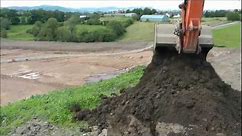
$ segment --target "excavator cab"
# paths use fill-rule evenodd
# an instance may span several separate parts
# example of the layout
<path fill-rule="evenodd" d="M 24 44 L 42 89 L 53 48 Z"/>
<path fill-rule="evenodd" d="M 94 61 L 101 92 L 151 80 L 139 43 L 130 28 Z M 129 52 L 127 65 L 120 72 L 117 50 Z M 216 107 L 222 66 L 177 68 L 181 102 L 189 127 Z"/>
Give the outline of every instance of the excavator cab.
<path fill-rule="evenodd" d="M 169 47 L 169 50 L 175 50 L 180 54 L 197 54 L 201 55 L 206 59 L 207 54 L 209 51 L 213 46 L 212 30 L 211 27 L 207 26 L 202 26 L 201 23 L 201 19 L 203 15 L 204 0 L 184 0 L 183 4 L 178 5 L 181 10 L 181 21 L 176 24 L 177 25 L 171 24 L 156 24 L 155 27 L 155 35 L 154 44 L 155 42 L 154 50 L 156 51 L 165 50 Z"/>

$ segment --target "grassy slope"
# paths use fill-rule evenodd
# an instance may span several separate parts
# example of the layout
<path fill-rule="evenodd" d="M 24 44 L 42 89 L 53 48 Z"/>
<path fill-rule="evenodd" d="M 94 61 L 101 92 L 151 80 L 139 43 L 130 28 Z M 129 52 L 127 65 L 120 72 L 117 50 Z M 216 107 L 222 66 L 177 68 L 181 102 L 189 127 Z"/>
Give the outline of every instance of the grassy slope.
<path fill-rule="evenodd" d="M 8 38 L 14 40 L 21 40 L 30 41 L 34 39 L 33 35 L 32 35 L 28 33 L 26 33 L 27 30 L 32 28 L 32 25 L 12 25 L 9 31 L 8 32 Z"/>
<path fill-rule="evenodd" d="M 232 48 L 236 48 L 241 47 L 241 43 L 240 41 L 241 37 L 240 32 L 241 29 L 240 24 L 237 24 L 235 25 L 221 29 L 215 30 L 213 32 L 213 36 L 215 45 L 218 46 Z"/>
<path fill-rule="evenodd" d="M 97 30 L 101 30 L 99 29 L 103 30 L 108 29 L 107 27 L 100 25 L 85 25 L 81 24 L 83 25 L 77 25 L 77 31 L 81 32 L 82 31 L 87 31 L 91 32 Z"/>
<path fill-rule="evenodd" d="M 118 77 L 105 81 L 89 85 L 85 85 L 81 87 L 74 88 L 61 91 L 56 91 L 52 92 L 47 95 L 41 95 L 32 97 L 29 99 L 16 102 L 16 103 L 1 107 L 1 117 L 2 125 L 0 129 L 0 135 L 5 135 L 14 129 L 18 126 L 34 117 L 38 117 L 39 118 L 50 122 L 58 126 L 62 127 L 71 128 L 80 127 L 81 125 L 85 125 L 85 123 L 81 123 L 73 122 L 72 115 L 68 108 L 71 104 L 76 103 L 80 104 L 81 108 L 93 109 L 99 104 L 101 100 L 99 96 L 102 94 L 106 95 L 110 95 L 112 93 L 119 93 L 120 90 L 126 88 L 131 87 L 137 84 L 139 80 L 143 73 L 143 69 L 144 68 L 140 67 L 133 71 L 123 74 Z"/>
<path fill-rule="evenodd" d="M 118 16 L 111 17 L 113 16 L 108 16 L 106 17 L 101 17 L 100 20 L 107 21 L 115 21 L 113 20 L 118 21 L 125 21 L 131 18 L 128 17 Z"/>
<path fill-rule="evenodd" d="M 132 41 L 153 41 L 154 37 L 154 25 L 153 23 L 139 22 L 135 22 L 134 24 L 130 26 L 126 29 L 128 31 L 119 39 L 117 40 L 120 41 L 125 41 L 123 42 Z"/>
<path fill-rule="evenodd" d="M 227 18 L 225 17 L 213 17 L 205 18 L 206 17 L 202 18 L 202 23 L 203 25 L 214 26 L 221 24 L 229 23 L 231 21 L 227 21 Z"/>

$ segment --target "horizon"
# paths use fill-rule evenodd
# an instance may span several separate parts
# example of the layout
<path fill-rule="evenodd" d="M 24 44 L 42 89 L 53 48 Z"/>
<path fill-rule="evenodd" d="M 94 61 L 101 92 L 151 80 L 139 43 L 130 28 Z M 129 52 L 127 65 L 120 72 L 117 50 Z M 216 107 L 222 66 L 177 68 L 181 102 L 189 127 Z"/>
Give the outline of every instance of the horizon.
<path fill-rule="evenodd" d="M 12 7 L 25 7 L 46 6 L 58 6 L 66 8 L 78 9 L 85 8 L 107 8 L 111 7 L 120 8 L 142 8 L 147 7 L 156 9 L 161 10 L 179 10 L 178 5 L 183 2 L 181 1 L 183 0 L 175 0 L 171 1 L 166 0 L 160 1 L 151 1 L 153 2 L 147 1 L 138 1 L 134 0 L 128 1 L 123 0 L 121 1 L 112 1 L 108 0 L 104 1 L 69 1 L 61 0 L 51 1 L 45 0 L 47 1 L 29 0 L 25 1 L 15 0 L 2 0 L 1 3 L 1 7 L 5 8 Z M 225 0 L 212 0 L 208 1 L 205 0 L 204 10 L 226 10 L 241 9 L 241 0 L 229 0 L 231 1 Z"/>

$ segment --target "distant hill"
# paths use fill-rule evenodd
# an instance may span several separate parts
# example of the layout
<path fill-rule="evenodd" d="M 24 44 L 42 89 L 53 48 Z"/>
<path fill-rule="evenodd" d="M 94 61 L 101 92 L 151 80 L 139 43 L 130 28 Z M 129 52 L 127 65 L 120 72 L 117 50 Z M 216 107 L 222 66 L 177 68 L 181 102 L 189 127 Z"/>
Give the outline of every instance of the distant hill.
<path fill-rule="evenodd" d="M 10 9 L 23 10 L 30 10 L 41 9 L 49 11 L 53 11 L 57 10 L 65 12 L 108 12 L 112 11 L 125 10 L 132 8 L 133 7 L 128 8 L 124 8 L 112 7 L 94 8 L 69 8 L 58 6 L 42 5 L 41 6 L 37 6 L 29 7 L 26 6 L 22 7 L 15 6 L 13 7 L 6 7 Z"/>

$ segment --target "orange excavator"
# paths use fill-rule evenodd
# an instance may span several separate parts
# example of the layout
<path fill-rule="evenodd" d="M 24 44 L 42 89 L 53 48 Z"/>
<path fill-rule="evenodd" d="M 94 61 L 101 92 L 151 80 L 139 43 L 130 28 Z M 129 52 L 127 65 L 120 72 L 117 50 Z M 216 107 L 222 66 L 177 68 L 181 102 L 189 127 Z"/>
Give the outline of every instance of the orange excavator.
<path fill-rule="evenodd" d="M 181 10 L 181 15 L 182 19 L 175 26 L 171 24 L 157 24 L 155 27 L 155 50 L 157 50 L 163 48 L 175 48 L 180 54 L 184 53 L 197 54 L 203 55 L 206 58 L 208 52 L 213 46 L 213 44 L 211 28 L 207 26 L 202 26 L 201 23 L 201 19 L 203 15 L 204 1 L 206 0 L 184 0 L 184 2 L 183 3 L 179 5 L 179 7 L 182 11 Z"/>

